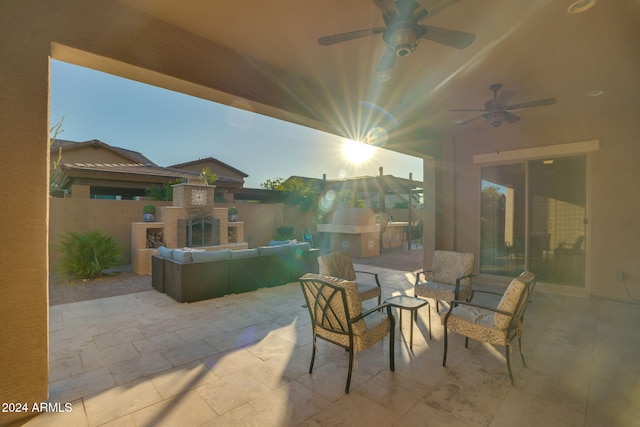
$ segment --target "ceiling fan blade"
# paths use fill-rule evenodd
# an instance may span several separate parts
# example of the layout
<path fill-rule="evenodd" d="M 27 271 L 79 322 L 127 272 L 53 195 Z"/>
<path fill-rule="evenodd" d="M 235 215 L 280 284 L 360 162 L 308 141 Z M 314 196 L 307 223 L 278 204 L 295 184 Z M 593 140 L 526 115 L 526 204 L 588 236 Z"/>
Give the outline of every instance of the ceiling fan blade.
<path fill-rule="evenodd" d="M 435 0 L 429 1 L 423 0 L 419 2 L 428 12 L 428 16 L 432 16 L 449 7 L 460 0 Z"/>
<path fill-rule="evenodd" d="M 323 46 L 327 46 L 342 42 L 364 37 L 382 33 L 385 31 L 385 27 L 378 27 L 374 28 L 354 31 L 350 32 L 327 36 L 321 37 L 318 39 L 318 43 Z"/>
<path fill-rule="evenodd" d="M 418 12 L 413 15 L 413 19 L 416 23 L 420 21 L 430 14 L 424 9 L 420 9 Z"/>
<path fill-rule="evenodd" d="M 540 106 L 551 105 L 555 104 L 557 98 L 549 98 L 545 99 L 517 104 L 507 106 L 503 109 L 508 110 L 515 110 L 520 109 Z"/>
<path fill-rule="evenodd" d="M 467 124 L 478 119 L 483 117 L 484 115 L 485 114 L 481 115 L 480 115 L 468 120 L 462 122 L 458 124 L 461 125 L 459 126 Z"/>
<path fill-rule="evenodd" d="M 515 96 L 516 92 L 511 90 L 501 90 L 498 94 L 496 99 L 495 100 L 495 108 L 498 109 L 504 109 L 509 101 Z"/>
<path fill-rule="evenodd" d="M 487 110 L 483 109 L 450 109 L 447 111 L 452 112 L 484 112 Z"/>
<path fill-rule="evenodd" d="M 520 117 L 512 113 L 505 111 L 503 111 L 502 114 L 504 118 L 504 120 L 508 123 L 513 123 L 521 119 L 520 118 Z"/>
<path fill-rule="evenodd" d="M 385 48 L 385 51 L 377 68 L 377 73 L 386 73 L 390 71 L 394 68 L 396 57 L 396 55 L 394 51 L 388 48 Z"/>
<path fill-rule="evenodd" d="M 400 13 L 395 0 L 372 0 L 375 4 L 382 12 L 385 18 L 399 15 Z"/>
<path fill-rule="evenodd" d="M 469 46 L 475 39 L 475 34 L 459 31 L 430 26 L 420 25 L 420 27 L 423 31 L 422 38 L 459 49 L 463 49 Z"/>

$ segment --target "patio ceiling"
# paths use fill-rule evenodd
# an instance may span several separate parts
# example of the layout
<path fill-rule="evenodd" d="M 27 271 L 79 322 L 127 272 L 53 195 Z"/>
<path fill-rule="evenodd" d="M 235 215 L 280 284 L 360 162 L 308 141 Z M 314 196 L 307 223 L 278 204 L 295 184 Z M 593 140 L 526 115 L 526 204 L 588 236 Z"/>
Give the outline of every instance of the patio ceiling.
<path fill-rule="evenodd" d="M 284 113 L 266 113 L 290 121 L 297 121 L 296 117 L 314 117 L 324 130 L 351 137 L 360 137 L 375 125 L 384 128 L 391 136 L 385 148 L 408 153 L 433 154 L 433 147 L 424 141 L 466 137 L 482 132 L 500 132 L 480 119 L 461 126 L 455 120 L 467 120 L 478 114 L 471 112 L 449 112 L 448 109 L 481 108 L 493 95 L 488 86 L 500 82 L 505 89 L 516 91 L 511 104 L 553 97 L 558 98 L 555 104 L 514 112 L 523 118 L 515 123 L 501 125 L 535 129 L 547 122 L 573 117 L 589 117 L 638 107 L 640 100 L 640 42 L 640 3 L 635 0 L 598 1 L 592 9 L 579 14 L 568 14 L 567 9 L 573 0 L 506 1 L 502 0 L 461 0 L 423 20 L 422 24 L 474 33 L 477 39 L 463 51 L 423 39 L 411 55 L 397 60 L 388 82 L 378 82 L 375 70 L 385 49 L 381 36 L 376 35 L 325 47 L 318 45 L 318 37 L 384 25 L 381 12 L 372 0 L 283 0 L 275 2 L 248 0 L 240 2 L 129 0 L 120 0 L 125 4 L 238 54 L 258 67 L 266 63 L 273 83 L 282 87 L 303 86 L 310 92 L 321 90 L 326 98 L 313 105 L 308 100 L 286 107 Z M 427 11 L 449 0 L 419 0 Z M 223 102 L 244 95 L 230 86 Z M 273 89 L 263 85 L 256 91 L 264 91 L 264 99 L 273 99 Z M 203 67 L 216 67 L 215 57 L 203 61 Z M 602 96 L 588 97 L 587 92 L 603 90 Z M 236 75 L 244 71 L 226 67 Z"/>

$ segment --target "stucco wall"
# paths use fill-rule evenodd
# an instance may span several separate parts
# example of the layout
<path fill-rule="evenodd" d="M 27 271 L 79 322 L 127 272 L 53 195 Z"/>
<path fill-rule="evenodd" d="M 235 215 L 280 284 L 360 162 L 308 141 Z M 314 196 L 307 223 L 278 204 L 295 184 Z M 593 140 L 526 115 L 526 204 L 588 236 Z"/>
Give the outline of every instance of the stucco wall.
<path fill-rule="evenodd" d="M 106 200 L 70 198 L 50 198 L 50 223 L 49 232 L 50 264 L 54 269 L 61 256 L 57 249 L 62 236 L 66 231 L 83 232 L 93 230 L 100 230 L 114 237 L 121 246 L 123 253 L 123 262 L 127 264 L 131 262 L 131 222 L 142 222 L 142 207 L 146 204 L 153 204 L 157 206 L 169 206 L 172 202 L 159 202 L 124 200 Z"/>
<path fill-rule="evenodd" d="M 159 206 L 171 206 L 172 202 L 119 200 L 105 200 L 69 198 L 50 198 L 50 223 L 49 232 L 50 264 L 53 269 L 62 256 L 57 249 L 62 235 L 67 231 L 82 232 L 99 229 L 116 238 L 123 250 L 123 263 L 127 264 L 131 262 L 131 222 L 142 222 L 142 207 L 149 203 Z M 299 223 L 295 213 L 285 215 L 285 206 L 279 203 L 275 204 L 255 204 L 239 202 L 235 204 L 239 211 L 239 221 L 244 222 L 244 236 L 250 247 L 255 247 L 268 244 L 276 232 L 276 228 L 282 225 L 288 225 L 290 221 Z M 228 208 L 232 204 L 226 203 L 216 203 L 215 208 Z M 161 217 L 157 215 L 156 221 L 164 221 Z M 298 234 L 302 231 L 297 229 Z"/>

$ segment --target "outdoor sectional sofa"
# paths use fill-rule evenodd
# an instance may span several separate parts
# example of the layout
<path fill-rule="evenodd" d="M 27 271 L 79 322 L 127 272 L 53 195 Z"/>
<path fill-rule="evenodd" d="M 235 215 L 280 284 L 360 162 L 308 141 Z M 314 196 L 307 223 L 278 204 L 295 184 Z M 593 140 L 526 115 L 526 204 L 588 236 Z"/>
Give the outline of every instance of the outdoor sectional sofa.
<path fill-rule="evenodd" d="M 318 273 L 318 249 L 312 249 L 309 242 L 299 243 L 284 241 L 273 241 L 267 246 L 252 249 L 207 251 L 195 251 L 172 249 L 160 247 L 157 255 L 152 255 L 152 285 L 155 289 L 168 295 L 179 302 L 192 302 L 221 297 L 226 295 L 247 292 L 266 287 L 272 287 L 295 281 L 308 272 Z"/>

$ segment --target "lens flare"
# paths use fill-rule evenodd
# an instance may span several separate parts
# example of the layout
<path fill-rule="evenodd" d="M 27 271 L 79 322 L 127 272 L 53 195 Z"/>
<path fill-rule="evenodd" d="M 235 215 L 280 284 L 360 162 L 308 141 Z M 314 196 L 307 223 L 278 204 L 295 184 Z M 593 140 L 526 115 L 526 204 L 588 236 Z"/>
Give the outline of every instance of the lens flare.
<path fill-rule="evenodd" d="M 387 142 L 389 137 L 387 132 L 384 128 L 380 127 L 373 127 L 367 134 L 365 138 L 365 143 L 374 146 L 381 148 L 385 146 Z"/>
<path fill-rule="evenodd" d="M 345 139 L 342 145 L 342 153 L 346 160 L 350 162 L 355 164 L 359 164 L 367 161 L 372 155 L 374 151 L 373 146 L 367 143 L 353 140 Z"/>

